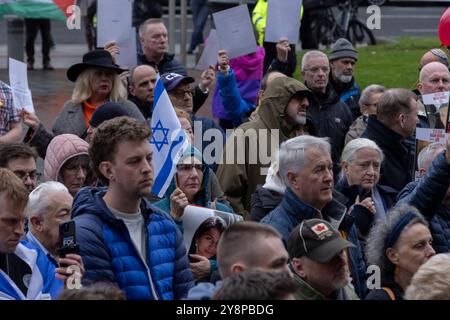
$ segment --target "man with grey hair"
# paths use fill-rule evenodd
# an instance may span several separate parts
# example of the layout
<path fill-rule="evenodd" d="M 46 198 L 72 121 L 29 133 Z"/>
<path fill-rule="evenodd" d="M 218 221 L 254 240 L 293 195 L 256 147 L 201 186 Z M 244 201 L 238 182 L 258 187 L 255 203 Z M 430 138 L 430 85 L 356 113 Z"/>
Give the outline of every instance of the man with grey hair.
<path fill-rule="evenodd" d="M 410 91 L 406 89 L 390 89 L 385 92 L 380 99 L 377 106 L 377 116 L 370 116 L 368 120 L 368 124 L 366 129 L 360 137 L 367 138 L 376 142 L 383 152 L 385 156 L 385 160 L 382 164 L 380 174 L 381 172 L 380 184 L 389 186 L 399 191 L 408 183 L 413 180 L 415 151 L 415 147 L 405 143 L 406 139 L 412 136 L 419 121 L 418 116 L 418 104 L 416 100 L 416 96 Z"/>
<path fill-rule="evenodd" d="M 339 170 L 339 160 L 344 144 L 345 136 L 353 120 L 352 112 L 348 106 L 339 97 L 334 89 L 329 83 L 329 78 L 330 68 L 328 58 L 323 52 L 314 50 L 308 52 L 303 56 L 301 73 L 305 81 L 306 86 L 313 92 L 314 98 L 310 101 L 310 105 L 308 109 L 308 114 L 311 118 L 316 131 L 316 135 L 320 137 L 329 137 L 331 142 L 332 150 L 331 154 L 334 166 L 333 171 L 336 176 Z"/>
<path fill-rule="evenodd" d="M 70 220 L 72 202 L 73 198 L 66 187 L 62 183 L 54 181 L 49 181 L 41 184 L 30 193 L 27 209 L 27 216 L 29 223 L 29 230 L 26 236 L 28 242 L 32 243 L 43 251 L 47 256 L 51 262 L 57 265 L 56 260 L 58 256 L 57 252 L 59 239 L 59 224 Z"/>
<path fill-rule="evenodd" d="M 139 27 L 139 35 L 142 51 L 138 53 L 138 65 L 147 64 L 156 68 L 161 74 L 173 72 L 186 76 L 187 72 L 184 66 L 176 59 L 174 54 L 168 54 L 168 33 L 166 27 L 161 19 L 151 18 L 142 23 Z"/>
<path fill-rule="evenodd" d="M 421 174 L 420 180 L 409 183 L 401 192 L 398 197 L 398 203 L 407 203 L 416 207 L 425 217 L 430 223 L 430 230 L 434 240 L 433 246 L 437 253 L 450 252 L 450 190 L 449 186 L 450 176 L 450 138 L 448 138 L 444 147 L 438 144 L 431 144 L 421 151 L 418 158 L 419 173 Z"/>
<path fill-rule="evenodd" d="M 329 58 L 331 70 L 329 80 L 331 85 L 339 96 L 341 101 L 345 102 L 349 107 L 352 112 L 353 120 L 354 120 L 361 115 L 360 108 L 358 102 L 361 91 L 354 78 L 354 72 L 356 63 L 358 59 L 358 54 L 351 42 L 344 38 L 340 38 L 331 46 L 331 52 L 328 58 Z"/>
<path fill-rule="evenodd" d="M 380 99 L 382 95 L 386 90 L 385 87 L 377 84 L 373 84 L 368 86 L 363 90 L 359 99 L 359 105 L 362 115 L 357 118 L 351 125 L 347 134 L 345 138 L 345 145 L 352 140 L 360 137 L 367 127 L 368 119 L 370 115 L 377 115 L 377 104 Z"/>
<path fill-rule="evenodd" d="M 261 223 L 269 224 L 280 232 L 286 246 L 291 231 L 299 224 L 306 219 L 318 218 L 328 221 L 338 230 L 347 234 L 350 241 L 355 244 L 355 248 L 349 248 L 347 258 L 351 267 L 353 282 L 356 291 L 360 298 L 364 297 L 366 288 L 365 279 L 365 265 L 362 254 L 362 250 L 359 242 L 356 229 L 353 225 L 353 218 L 346 213 L 346 206 L 334 198 L 334 194 L 338 196 L 337 192 L 333 193 L 333 165 L 330 153 L 331 147 L 327 139 L 310 136 L 299 136 L 286 141 L 281 145 L 279 153 L 279 168 L 281 177 L 287 186 L 282 201 L 275 209 L 262 219 Z"/>

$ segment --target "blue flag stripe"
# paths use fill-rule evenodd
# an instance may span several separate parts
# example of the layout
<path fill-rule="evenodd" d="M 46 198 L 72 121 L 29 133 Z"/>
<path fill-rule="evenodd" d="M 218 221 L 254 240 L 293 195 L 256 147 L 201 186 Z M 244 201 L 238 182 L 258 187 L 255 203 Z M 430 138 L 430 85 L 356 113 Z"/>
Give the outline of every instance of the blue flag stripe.
<path fill-rule="evenodd" d="M 161 79 L 158 79 L 158 80 L 156 84 L 154 96 L 153 109 L 154 111 L 157 106 L 159 99 L 161 96 L 165 89 L 164 85 Z"/>
<path fill-rule="evenodd" d="M 178 144 L 182 143 L 184 139 L 183 136 L 179 136 L 177 140 L 173 141 L 173 142 L 170 146 L 169 153 L 168 151 L 168 156 L 155 180 L 153 187 L 153 193 L 158 195 L 160 191 L 164 185 L 171 172 L 173 168 L 172 155 L 173 150 Z"/>

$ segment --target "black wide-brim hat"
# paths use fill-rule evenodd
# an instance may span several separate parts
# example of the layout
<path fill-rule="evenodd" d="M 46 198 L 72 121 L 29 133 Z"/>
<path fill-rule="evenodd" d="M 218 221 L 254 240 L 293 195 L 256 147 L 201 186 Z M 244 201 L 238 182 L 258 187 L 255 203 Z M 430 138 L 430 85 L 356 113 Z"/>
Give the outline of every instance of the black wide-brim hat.
<path fill-rule="evenodd" d="M 82 72 L 88 68 L 93 67 L 98 67 L 110 69 L 115 70 L 118 75 L 128 69 L 123 69 L 114 63 L 111 55 L 108 51 L 104 50 L 95 50 L 87 53 L 83 55 L 82 63 L 78 63 L 70 67 L 67 71 L 67 77 L 70 81 L 75 82 L 78 77 Z"/>

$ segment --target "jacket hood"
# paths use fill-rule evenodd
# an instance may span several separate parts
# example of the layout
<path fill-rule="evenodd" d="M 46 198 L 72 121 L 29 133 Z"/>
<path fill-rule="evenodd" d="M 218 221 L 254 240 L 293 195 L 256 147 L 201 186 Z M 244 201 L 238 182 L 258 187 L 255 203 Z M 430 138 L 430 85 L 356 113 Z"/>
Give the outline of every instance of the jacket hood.
<path fill-rule="evenodd" d="M 283 194 L 286 188 L 286 186 L 278 175 L 279 169 L 279 165 L 277 159 L 275 162 L 274 160 L 268 170 L 266 178 L 265 183 L 263 186 L 263 188 L 282 194 Z"/>
<path fill-rule="evenodd" d="M 209 168 L 204 161 L 203 157 L 199 150 L 195 148 L 195 147 L 191 145 L 184 152 L 181 160 L 189 156 L 195 157 L 201 160 L 203 165 L 203 178 L 200 190 L 195 197 L 195 204 L 206 207 L 210 200 L 210 196 L 208 191 L 209 189 L 210 178 L 209 177 Z M 175 191 L 176 187 L 175 180 L 175 176 L 174 176 L 163 198 L 167 198 L 170 204 L 170 195 Z"/>
<path fill-rule="evenodd" d="M 88 155 L 89 144 L 79 137 L 73 134 L 61 134 L 53 138 L 48 146 L 44 163 L 44 179 L 47 181 L 58 181 L 59 174 L 62 167 L 69 159 L 81 155 Z"/>
<path fill-rule="evenodd" d="M 311 91 L 303 84 L 297 80 L 289 77 L 281 77 L 275 79 L 268 85 L 263 97 L 260 108 L 258 110 L 258 114 L 260 119 L 268 129 L 281 129 L 282 133 L 286 138 L 291 131 L 292 131 L 294 126 L 287 124 L 285 120 L 284 121 L 286 107 L 291 98 L 296 94 L 305 94 L 310 102 L 313 96 Z"/>

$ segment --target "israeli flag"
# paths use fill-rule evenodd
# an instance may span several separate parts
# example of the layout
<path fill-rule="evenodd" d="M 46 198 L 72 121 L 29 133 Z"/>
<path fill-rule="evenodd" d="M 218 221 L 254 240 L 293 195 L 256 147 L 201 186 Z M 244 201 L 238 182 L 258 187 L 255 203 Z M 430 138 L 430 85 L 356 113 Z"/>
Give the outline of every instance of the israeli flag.
<path fill-rule="evenodd" d="M 151 121 L 152 135 L 150 142 L 153 152 L 153 157 L 152 161 L 155 174 L 154 184 L 152 189 L 152 193 L 160 198 L 163 197 L 176 171 L 176 166 L 188 144 L 188 141 L 185 132 L 182 128 L 161 79 L 158 73 L 154 96 L 153 108 L 153 112 Z"/>

